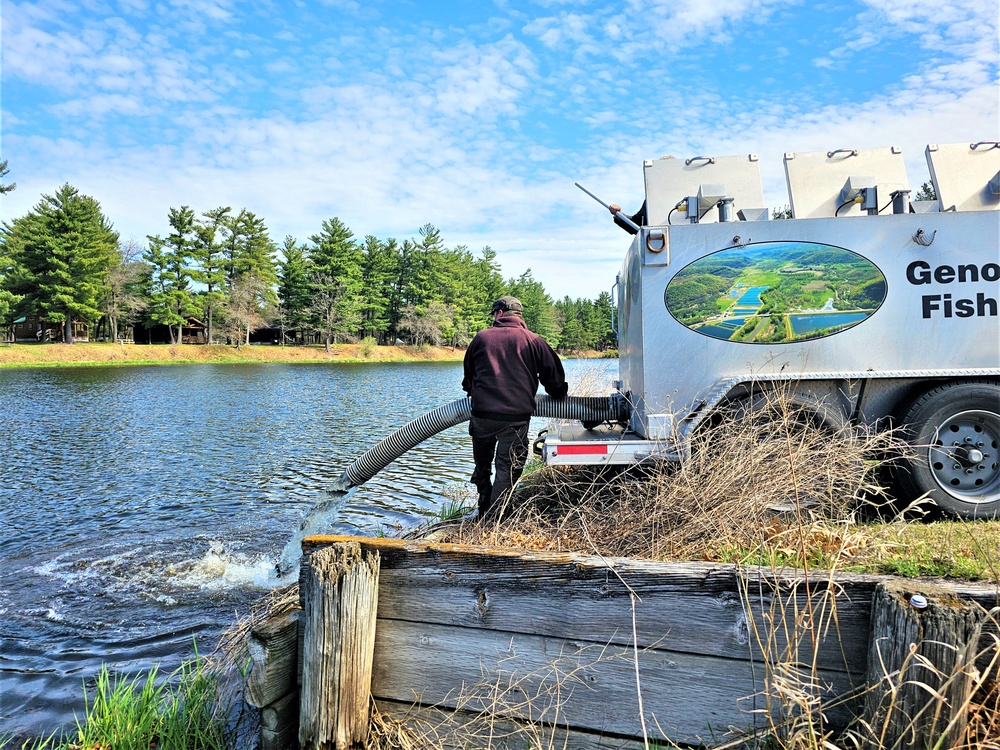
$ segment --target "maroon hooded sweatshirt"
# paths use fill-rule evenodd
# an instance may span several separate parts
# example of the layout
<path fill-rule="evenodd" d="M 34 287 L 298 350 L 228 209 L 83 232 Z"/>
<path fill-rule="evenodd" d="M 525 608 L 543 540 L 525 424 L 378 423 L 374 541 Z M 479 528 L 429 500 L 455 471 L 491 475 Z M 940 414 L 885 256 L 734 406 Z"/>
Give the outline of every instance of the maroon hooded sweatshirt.
<path fill-rule="evenodd" d="M 562 364 L 554 350 L 538 335 L 530 331 L 520 316 L 507 314 L 497 319 L 492 327 L 479 332 L 470 344 L 465 354 L 463 388 L 472 397 L 472 414 L 477 417 L 513 422 L 527 421 L 534 412 L 536 392 L 540 381 L 551 398 L 560 399 L 567 397 L 568 389 Z"/>

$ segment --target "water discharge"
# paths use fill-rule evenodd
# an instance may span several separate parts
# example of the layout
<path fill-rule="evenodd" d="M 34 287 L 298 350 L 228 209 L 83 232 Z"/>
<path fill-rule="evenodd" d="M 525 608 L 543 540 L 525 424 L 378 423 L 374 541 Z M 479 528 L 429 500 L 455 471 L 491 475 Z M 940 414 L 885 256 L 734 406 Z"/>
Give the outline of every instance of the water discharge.
<path fill-rule="evenodd" d="M 325 497 L 319 501 L 310 509 L 302 520 L 296 533 L 289 539 L 281 553 L 275 567 L 275 572 L 279 578 L 287 578 L 297 573 L 300 559 L 302 541 L 308 536 L 321 534 L 344 533 L 350 533 L 350 530 L 340 530 L 337 525 L 337 520 L 340 516 L 349 495 L 356 490 L 347 491 L 339 490 L 328 490 Z"/>

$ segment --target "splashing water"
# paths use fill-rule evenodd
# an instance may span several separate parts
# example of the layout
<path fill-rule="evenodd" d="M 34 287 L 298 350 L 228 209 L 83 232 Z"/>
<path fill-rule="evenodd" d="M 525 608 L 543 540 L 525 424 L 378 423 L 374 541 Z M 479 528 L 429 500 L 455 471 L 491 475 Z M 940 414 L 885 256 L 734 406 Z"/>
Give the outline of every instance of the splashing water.
<path fill-rule="evenodd" d="M 296 572 L 301 558 L 301 545 L 304 538 L 311 535 L 330 533 L 351 533 L 351 529 L 338 528 L 337 520 L 354 490 L 331 490 L 309 510 L 300 523 L 297 531 L 286 544 L 275 567 L 279 579 L 286 579 Z"/>

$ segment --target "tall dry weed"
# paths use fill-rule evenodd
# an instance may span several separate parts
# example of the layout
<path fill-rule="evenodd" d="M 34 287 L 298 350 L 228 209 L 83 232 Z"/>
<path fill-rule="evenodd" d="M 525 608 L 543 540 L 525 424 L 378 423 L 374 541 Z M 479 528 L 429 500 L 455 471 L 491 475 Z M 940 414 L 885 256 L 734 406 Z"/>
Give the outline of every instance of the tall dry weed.
<path fill-rule="evenodd" d="M 501 521 L 490 524 L 466 523 L 456 533 L 456 541 L 538 549 L 597 551 L 604 555 L 645 557 L 665 560 L 710 558 L 728 550 L 763 549 L 772 538 L 793 553 L 806 553 L 810 535 L 821 533 L 815 524 L 848 521 L 862 504 L 885 502 L 887 493 L 878 481 L 879 457 L 901 444 L 891 433 L 860 427 L 832 431 L 818 426 L 785 394 L 777 393 L 770 401 L 747 413 L 735 412 L 698 431 L 691 441 L 689 455 L 678 463 L 657 462 L 618 473 L 614 468 L 544 468 L 523 477 L 517 497 Z M 829 544 L 843 544 L 843 540 L 832 539 Z"/>

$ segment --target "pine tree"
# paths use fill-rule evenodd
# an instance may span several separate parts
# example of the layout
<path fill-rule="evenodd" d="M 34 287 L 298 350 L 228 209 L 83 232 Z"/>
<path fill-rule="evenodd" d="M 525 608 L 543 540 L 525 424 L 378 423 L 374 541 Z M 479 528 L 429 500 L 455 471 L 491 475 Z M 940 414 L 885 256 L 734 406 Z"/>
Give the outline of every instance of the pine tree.
<path fill-rule="evenodd" d="M 282 259 L 279 264 L 278 277 L 278 298 L 282 326 L 294 332 L 302 333 L 308 324 L 308 313 L 311 302 L 311 266 L 307 258 L 305 246 L 299 244 L 293 236 L 286 236 L 282 248 Z"/>
<path fill-rule="evenodd" d="M 262 324 L 264 317 L 278 304 L 274 289 L 278 280 L 275 256 L 277 249 L 270 237 L 264 220 L 245 208 L 238 215 L 225 217 L 222 223 L 228 235 L 223 245 L 227 261 L 226 273 L 228 292 L 228 297 L 224 307 L 226 314 L 234 316 L 241 322 L 226 327 L 230 334 L 236 330 L 241 331 L 243 342 L 249 344 L 250 333 Z M 240 291 L 239 299 L 232 299 L 233 290 L 238 287 Z M 257 308 L 252 317 L 247 306 L 256 304 Z M 253 324 L 247 324 L 252 318 Z"/>
<path fill-rule="evenodd" d="M 147 316 L 150 322 L 166 325 L 170 331 L 171 343 L 183 344 L 183 326 L 187 318 L 198 313 L 199 308 L 190 285 L 192 273 L 191 266 L 195 241 L 195 213 L 186 205 L 179 209 L 171 208 L 168 213 L 168 221 L 173 232 L 165 239 L 158 236 L 148 236 L 149 246 L 144 258 L 151 266 L 151 295 Z"/>
<path fill-rule="evenodd" d="M 232 208 L 225 206 L 204 212 L 196 225 L 194 243 L 192 247 L 192 258 L 194 265 L 190 272 L 193 281 L 204 286 L 206 290 L 198 296 L 206 326 L 206 340 L 210 344 L 215 342 L 215 313 L 226 301 L 227 264 L 223 239 Z"/>
<path fill-rule="evenodd" d="M 362 282 L 360 291 L 361 297 L 360 313 L 362 321 L 361 337 L 380 337 L 385 334 L 389 325 L 389 312 L 391 303 L 392 287 L 391 282 L 396 263 L 397 244 L 393 238 L 383 243 L 373 236 L 367 235 L 361 248 L 362 258 L 361 278 Z"/>
<path fill-rule="evenodd" d="M 5 194 L 12 191 L 16 188 L 16 183 L 4 184 L 0 181 L 0 194 Z M 5 178 L 9 172 L 8 165 L 8 161 L 5 159 L 0 162 L 0 179 Z"/>
<path fill-rule="evenodd" d="M 101 316 L 100 303 L 105 290 L 107 272 L 113 262 L 118 236 L 94 199 L 81 193 L 66 183 L 52 196 L 43 196 L 32 212 L 3 226 L 2 239 L 4 254 L 10 257 L 9 269 L 17 265 L 16 288 L 9 291 L 20 296 L 16 311 L 38 315 L 42 320 L 62 324 L 66 343 L 73 343 L 73 321 L 93 324 Z"/>
<path fill-rule="evenodd" d="M 592 331 L 594 335 L 596 347 L 601 350 L 614 349 L 618 348 L 617 336 L 612 327 L 613 316 L 617 313 L 613 308 L 612 298 L 610 292 L 601 292 L 594 303 L 594 312 L 592 320 Z"/>
<path fill-rule="evenodd" d="M 353 239 L 353 233 L 337 217 L 323 221 L 321 232 L 309 238 L 313 244 L 309 256 L 314 271 L 313 296 L 318 305 L 316 309 L 320 318 L 313 322 L 324 331 L 324 337 L 349 336 L 361 318 L 360 294 L 362 286 L 362 252 Z"/>
<path fill-rule="evenodd" d="M 17 280 L 22 272 L 15 266 L 14 260 L 6 246 L 3 235 L 0 233 L 0 327 L 10 327 L 14 318 L 13 314 L 16 304 L 22 299 L 22 295 L 16 295 L 10 290 L 17 286 Z"/>
<path fill-rule="evenodd" d="M 524 307 L 523 317 L 528 328 L 550 342 L 557 342 L 560 331 L 553 302 L 541 283 L 533 278 L 531 269 L 527 269 L 518 279 L 509 281 L 509 293 L 519 299 Z"/>
<path fill-rule="evenodd" d="M 395 258 L 394 269 L 392 275 L 388 314 L 389 320 L 389 335 L 390 343 L 398 337 L 400 332 L 400 324 L 403 314 L 403 310 L 409 305 L 413 304 L 412 294 L 415 263 L 418 250 L 417 245 L 407 238 L 399 248 Z"/>

